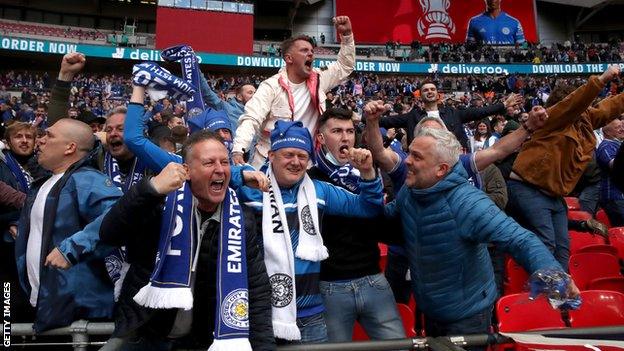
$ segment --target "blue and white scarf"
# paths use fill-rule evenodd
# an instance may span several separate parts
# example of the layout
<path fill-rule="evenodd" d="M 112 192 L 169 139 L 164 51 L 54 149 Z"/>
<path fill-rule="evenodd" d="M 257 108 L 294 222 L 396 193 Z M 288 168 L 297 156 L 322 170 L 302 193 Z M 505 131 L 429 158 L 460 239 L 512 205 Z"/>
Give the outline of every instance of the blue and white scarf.
<path fill-rule="evenodd" d="M 31 182 L 32 182 L 32 178 L 30 174 L 22 167 L 12 155 L 10 151 L 5 154 L 6 158 L 6 163 L 12 173 L 16 179 L 18 183 L 20 188 L 19 190 L 26 193 L 29 191 Z"/>
<path fill-rule="evenodd" d="M 116 159 L 107 151 L 104 156 L 103 172 L 112 180 L 113 184 L 121 190 L 125 194 L 129 189 L 143 178 L 145 171 L 145 165 L 139 159 L 135 157 L 131 168 L 124 182 L 121 175 L 119 165 Z M 114 296 L 116 302 L 120 294 L 122 285 L 130 266 L 126 259 L 126 251 L 125 247 L 121 247 L 114 250 L 110 255 L 105 258 L 105 263 L 108 274 L 114 285 Z"/>
<path fill-rule="evenodd" d="M 331 153 L 323 147 L 316 151 L 315 158 L 315 163 L 317 167 L 331 179 L 333 183 L 356 194 L 360 193 L 359 183 L 360 179 L 360 172 L 349 163 L 340 166 Z"/>
<path fill-rule="evenodd" d="M 124 182 L 122 180 L 122 175 L 117 160 L 107 151 L 104 156 L 104 173 L 109 176 L 115 186 L 119 188 L 124 194 L 144 177 L 146 166 L 136 157 L 135 157 L 131 168 Z"/>
<path fill-rule="evenodd" d="M 197 221 L 194 221 L 195 208 L 189 182 L 167 196 L 161 227 L 159 246 L 154 269 L 149 284 L 145 286 L 134 296 L 134 300 L 140 305 L 151 308 L 168 309 L 174 308 L 193 309 L 193 296 L 191 284 L 191 277 L 198 259 L 198 253 L 192 253 L 199 249 Z M 228 188 L 228 193 L 221 206 L 221 222 L 217 268 L 217 301 L 215 319 L 214 341 L 208 350 L 213 351 L 239 350 L 251 351 L 249 340 L 249 304 L 247 275 L 244 219 L 241 206 L 234 190 Z"/>
<path fill-rule="evenodd" d="M 198 60 L 192 48 L 187 45 L 179 45 L 177 46 L 169 47 L 161 52 L 162 59 L 169 62 L 173 62 L 180 61 L 182 72 L 183 73 L 182 77 L 193 86 L 197 87 L 201 87 L 201 73 Z M 201 92 L 198 88 L 189 98 L 186 102 L 188 114 L 188 117 L 192 117 L 201 113 L 205 108 Z"/>

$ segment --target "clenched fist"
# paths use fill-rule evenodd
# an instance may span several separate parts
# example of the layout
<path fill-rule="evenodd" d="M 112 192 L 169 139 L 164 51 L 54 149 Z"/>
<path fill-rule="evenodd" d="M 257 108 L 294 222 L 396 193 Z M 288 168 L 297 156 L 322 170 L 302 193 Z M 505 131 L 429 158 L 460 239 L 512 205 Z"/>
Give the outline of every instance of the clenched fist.
<path fill-rule="evenodd" d="M 150 183 L 159 194 L 165 195 L 171 192 L 180 188 L 189 177 L 187 169 L 182 165 L 178 163 L 171 162 L 156 176 L 151 179 Z"/>

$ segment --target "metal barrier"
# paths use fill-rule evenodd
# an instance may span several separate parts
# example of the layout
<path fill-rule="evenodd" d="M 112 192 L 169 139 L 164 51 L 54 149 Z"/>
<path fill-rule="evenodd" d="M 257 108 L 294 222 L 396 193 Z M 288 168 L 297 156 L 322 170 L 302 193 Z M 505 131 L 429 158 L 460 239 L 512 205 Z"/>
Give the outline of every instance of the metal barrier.
<path fill-rule="evenodd" d="M 513 340 L 502 335 L 497 334 L 480 334 L 457 336 L 415 338 L 390 340 L 349 342 L 350 343 L 334 343 L 287 345 L 279 346 L 277 351 L 379 351 L 402 350 L 424 350 L 429 348 L 435 351 L 460 351 L 463 347 L 482 346 L 513 342 Z M 69 326 L 48 331 L 39 335 L 59 336 L 68 335 L 72 336 L 72 342 L 16 344 L 12 346 L 66 346 L 73 345 L 75 351 L 86 351 L 88 346 L 101 346 L 106 342 L 89 342 L 89 335 L 111 335 L 114 328 L 114 323 L 97 323 L 81 320 L 73 323 Z M 624 326 L 611 326 L 607 327 L 585 328 L 571 328 L 534 332 L 522 332 L 529 334 L 536 334 L 556 336 L 562 336 L 599 335 L 603 336 L 614 335 L 624 336 Z M 34 335 L 32 324 L 19 323 L 11 325 L 11 336 L 30 336 Z"/>
<path fill-rule="evenodd" d="M 13 344 L 13 346 L 68 346 L 73 345 L 75 351 L 86 351 L 88 346 L 94 346 L 106 344 L 104 342 L 89 342 L 89 335 L 111 335 L 114 329 L 114 323 L 96 323 L 83 320 L 79 320 L 66 327 L 50 330 L 40 334 L 47 336 L 58 336 L 71 335 L 73 342 L 60 343 L 30 343 L 26 344 L 22 343 Z M 32 324 L 22 323 L 11 324 L 11 336 L 33 336 L 34 332 Z"/>

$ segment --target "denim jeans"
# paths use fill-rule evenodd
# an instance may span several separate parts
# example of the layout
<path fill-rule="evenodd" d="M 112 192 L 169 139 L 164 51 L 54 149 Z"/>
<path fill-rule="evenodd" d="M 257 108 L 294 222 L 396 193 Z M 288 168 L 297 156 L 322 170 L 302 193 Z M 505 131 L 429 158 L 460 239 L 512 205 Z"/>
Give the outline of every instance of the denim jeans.
<path fill-rule="evenodd" d="M 330 342 L 347 342 L 352 340 L 353 329 L 356 319 L 372 340 L 405 338 L 404 328 L 398 312 L 393 294 L 387 281 L 383 274 L 376 274 L 344 282 L 332 282 L 320 281 L 320 287 L 326 309 L 325 316 L 328 329 L 328 334 Z"/>
<path fill-rule="evenodd" d="M 328 342 L 327 329 L 323 313 L 319 313 L 311 316 L 297 318 L 296 322 L 301 334 L 301 340 L 291 341 L 280 339 L 276 339 L 277 345 L 300 344 L 323 343 Z"/>
<path fill-rule="evenodd" d="M 593 184 L 591 184 L 585 187 L 578 196 L 580 205 L 582 210 L 588 212 L 594 216 L 596 213 L 600 195 L 600 182 Z"/>
<path fill-rule="evenodd" d="M 458 321 L 452 322 L 441 322 L 428 318 L 425 314 L 425 326 L 427 337 L 450 336 L 454 336 L 472 334 L 483 334 L 489 332 L 491 323 L 492 307 L 490 307 L 474 315 Z M 481 347 L 465 347 L 466 350 L 472 351 L 485 350 L 485 346 Z"/>
<path fill-rule="evenodd" d="M 605 211 L 613 227 L 619 227 L 624 226 L 624 200 L 612 200 L 608 201 L 601 201 L 601 206 Z"/>
<path fill-rule="evenodd" d="M 553 254 L 555 258 L 567 272 L 568 269 L 569 254 L 569 242 L 567 212 L 567 208 L 562 198 L 549 196 L 543 193 L 534 187 L 518 181 L 513 180 L 509 180 L 508 185 L 509 200 L 507 208 L 511 216 L 523 227 L 535 233 Z"/>

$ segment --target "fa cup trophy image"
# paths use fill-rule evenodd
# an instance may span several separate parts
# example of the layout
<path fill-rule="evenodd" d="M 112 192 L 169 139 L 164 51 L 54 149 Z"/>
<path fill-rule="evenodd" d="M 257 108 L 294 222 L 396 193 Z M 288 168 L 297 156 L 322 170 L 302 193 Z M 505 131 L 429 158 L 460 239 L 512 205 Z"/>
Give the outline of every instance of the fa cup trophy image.
<path fill-rule="evenodd" d="M 419 0 L 421 6 L 423 10 L 423 15 L 417 22 L 418 33 L 426 39 L 451 39 L 450 34 L 455 33 L 456 29 L 455 25 L 447 12 L 450 5 L 450 0 Z"/>

